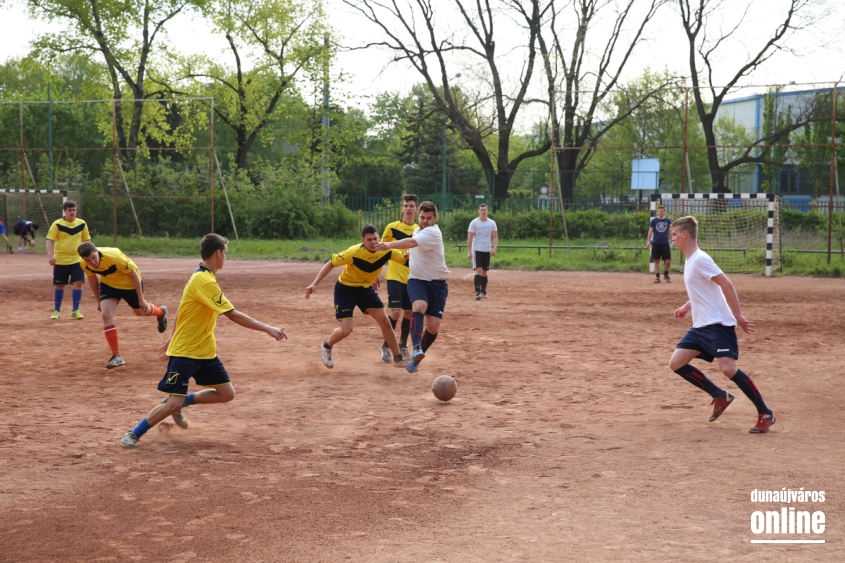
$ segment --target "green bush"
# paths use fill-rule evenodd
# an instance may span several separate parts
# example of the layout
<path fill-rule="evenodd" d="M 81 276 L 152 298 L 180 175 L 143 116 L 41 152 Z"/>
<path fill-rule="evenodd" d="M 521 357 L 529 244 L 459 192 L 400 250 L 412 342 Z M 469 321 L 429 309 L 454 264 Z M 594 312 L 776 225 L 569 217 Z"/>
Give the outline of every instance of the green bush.
<path fill-rule="evenodd" d="M 644 238 L 647 232 L 650 218 L 648 212 L 634 213 L 609 213 L 599 210 L 579 210 L 566 212 L 567 232 L 570 238 L 606 239 L 611 238 L 633 239 Z M 541 239 L 549 236 L 549 211 L 535 210 L 526 212 L 498 212 L 489 216 L 496 221 L 500 239 Z M 474 210 L 459 210 L 448 214 L 439 222 L 446 240 L 466 240 L 468 223 L 478 215 Z M 561 212 L 555 212 L 552 217 L 552 234 L 555 239 L 564 239 L 564 225 Z"/>

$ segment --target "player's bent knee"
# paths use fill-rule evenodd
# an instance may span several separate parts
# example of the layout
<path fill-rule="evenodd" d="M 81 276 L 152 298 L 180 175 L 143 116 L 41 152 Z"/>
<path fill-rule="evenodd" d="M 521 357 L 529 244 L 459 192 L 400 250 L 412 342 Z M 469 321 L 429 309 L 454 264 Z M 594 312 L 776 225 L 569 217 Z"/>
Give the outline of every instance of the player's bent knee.
<path fill-rule="evenodd" d="M 236 394 L 234 388 L 230 385 L 226 385 L 216 388 L 220 401 L 224 403 L 232 401 L 235 397 Z"/>

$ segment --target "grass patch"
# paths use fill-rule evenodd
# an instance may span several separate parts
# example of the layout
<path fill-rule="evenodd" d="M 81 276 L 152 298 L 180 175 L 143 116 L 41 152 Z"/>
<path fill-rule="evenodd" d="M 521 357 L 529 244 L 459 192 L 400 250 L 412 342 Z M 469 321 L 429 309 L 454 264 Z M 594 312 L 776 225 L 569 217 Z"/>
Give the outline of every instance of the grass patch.
<path fill-rule="evenodd" d="M 641 240 L 620 240 L 580 239 L 571 241 L 571 250 L 566 250 L 564 241 L 556 240 L 550 256 L 547 239 L 528 239 L 502 242 L 493 263 L 494 269 L 505 269 L 559 271 L 636 272 L 648 272 L 648 252 Z M 357 243 L 356 239 L 339 239 L 319 238 L 304 240 L 268 240 L 242 239 L 240 243 L 230 240 L 228 256 L 233 259 L 291 260 L 321 263 L 330 259 L 331 255 Z M 116 245 L 129 255 L 167 257 L 199 257 L 199 241 L 195 239 L 133 237 L 125 238 L 118 237 Z M 845 260 L 835 252 L 829 265 L 825 254 L 807 254 L 784 250 L 783 272 L 776 268 L 774 275 L 791 275 L 821 277 L 845 277 Z M 462 241 L 447 241 L 446 258 L 449 267 L 468 267 L 472 264 L 466 257 L 466 247 L 456 248 L 456 242 L 466 244 Z M 104 246 L 113 246 L 110 238 L 98 241 Z M 677 251 L 673 251 L 673 258 L 677 259 Z M 519 246 L 523 248 L 507 248 L 507 246 Z"/>

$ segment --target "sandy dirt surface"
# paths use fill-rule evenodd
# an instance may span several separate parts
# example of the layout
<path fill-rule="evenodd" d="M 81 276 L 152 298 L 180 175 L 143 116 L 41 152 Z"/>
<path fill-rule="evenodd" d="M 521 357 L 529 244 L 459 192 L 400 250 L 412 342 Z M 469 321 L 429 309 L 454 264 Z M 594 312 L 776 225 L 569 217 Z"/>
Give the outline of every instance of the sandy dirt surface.
<path fill-rule="evenodd" d="M 119 439 L 161 400 L 155 388 L 167 365 L 154 354 L 164 339 L 151 319 L 136 318 L 123 303 L 116 317 L 126 366 L 110 372 L 102 324 L 87 286 L 81 309 L 87 318 L 71 321 L 69 291 L 61 321 L 51 321 L 50 269 L 42 256 L 1 255 L 0 260 L 0 562 L 140 561 L 163 562 L 354 562 L 750 561 L 845 561 L 845 481 L 842 373 L 845 362 L 845 282 L 838 280 L 733 276 L 747 316 L 759 324 L 755 336 L 740 334 L 740 366 L 753 377 L 778 419 L 769 435 L 748 434 L 757 417 L 752 404 L 711 365 L 697 362 L 710 377 L 739 396 L 719 420 L 709 424 L 710 398 L 667 369 L 670 353 L 691 323 L 671 316 L 686 299 L 681 274 L 670 284 L 653 284 L 651 275 L 492 271 L 488 300 L 475 302 L 470 270 L 454 269 L 441 333 L 416 375 L 381 363 L 379 330 L 370 319 L 358 315 L 354 334 L 335 347 L 335 369 L 323 368 L 317 347 L 334 327 L 331 276 L 307 302 L 303 294 L 319 263 L 229 262 L 218 277 L 225 294 L 240 311 L 286 328 L 290 339 L 280 343 L 221 318 L 217 330 L 218 350 L 239 394 L 232 403 L 186 408 L 191 427 L 185 432 L 168 421 L 151 430 L 133 451 L 119 446 Z M 149 301 L 174 307 L 197 261 L 139 258 Z M 752 534 L 751 513 L 785 507 L 824 512 L 827 526 L 822 534 Z M 751 503 L 752 490 L 800 489 L 825 492 L 825 502 Z M 459 394 L 448 404 L 438 403 L 429 391 L 430 383 L 442 373 L 457 378 Z M 824 539 L 825 544 L 750 544 L 753 539 Z"/>

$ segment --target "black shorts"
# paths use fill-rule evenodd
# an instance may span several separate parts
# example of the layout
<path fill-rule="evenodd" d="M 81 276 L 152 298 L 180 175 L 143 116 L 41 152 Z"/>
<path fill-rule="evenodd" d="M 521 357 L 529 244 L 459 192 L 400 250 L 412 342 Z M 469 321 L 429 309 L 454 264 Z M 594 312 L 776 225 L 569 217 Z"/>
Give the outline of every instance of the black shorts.
<path fill-rule="evenodd" d="M 375 290 L 372 286 L 368 287 L 348 286 L 336 281 L 335 288 L 334 299 L 336 319 L 340 320 L 352 317 L 354 309 L 356 306 L 366 315 L 370 309 L 384 309 L 383 303 Z"/>
<path fill-rule="evenodd" d="M 487 272 L 490 268 L 490 264 L 491 254 L 489 251 L 485 252 L 479 251 L 474 251 L 473 256 L 473 269 L 480 268 Z"/>
<path fill-rule="evenodd" d="M 738 344 L 735 327 L 718 324 L 714 324 L 698 328 L 691 328 L 677 345 L 676 348 L 696 350 L 700 352 L 698 358 L 711 363 L 717 357 L 731 357 L 738 360 Z"/>
<path fill-rule="evenodd" d="M 442 319 L 445 309 L 446 302 L 448 295 L 448 283 L 444 280 L 438 280 L 428 281 L 413 279 L 409 279 L 408 288 L 408 294 L 412 303 L 421 300 L 427 302 L 427 308 L 424 314 Z"/>
<path fill-rule="evenodd" d="M 84 272 L 79 263 L 68 265 L 55 265 L 53 268 L 53 285 L 66 285 L 70 283 L 80 282 L 84 280 L 85 276 Z"/>
<path fill-rule="evenodd" d="M 100 293 L 100 301 L 111 299 L 119 302 L 121 299 L 125 300 L 132 309 L 140 309 L 140 306 L 137 292 L 135 289 L 129 290 L 115 288 L 100 281 L 99 287 Z M 143 290 L 143 281 L 142 283 L 142 292 Z"/>
<path fill-rule="evenodd" d="M 412 306 L 411 301 L 408 295 L 407 286 L 408 285 L 396 280 L 387 280 L 388 296 L 388 308 L 393 309 L 400 309 L 404 311 L 412 311 Z"/>
<path fill-rule="evenodd" d="M 671 260 L 671 251 L 669 243 L 652 243 L 651 254 L 651 259 L 654 260 L 662 259 L 665 260 Z"/>
<path fill-rule="evenodd" d="M 195 359 L 183 357 L 171 356 L 169 360 L 166 374 L 157 387 L 157 391 L 170 395 L 186 396 L 188 392 L 189 381 L 192 376 L 197 384 L 204 387 L 213 387 L 230 383 L 230 379 L 221 361 L 216 357 L 212 359 Z"/>

